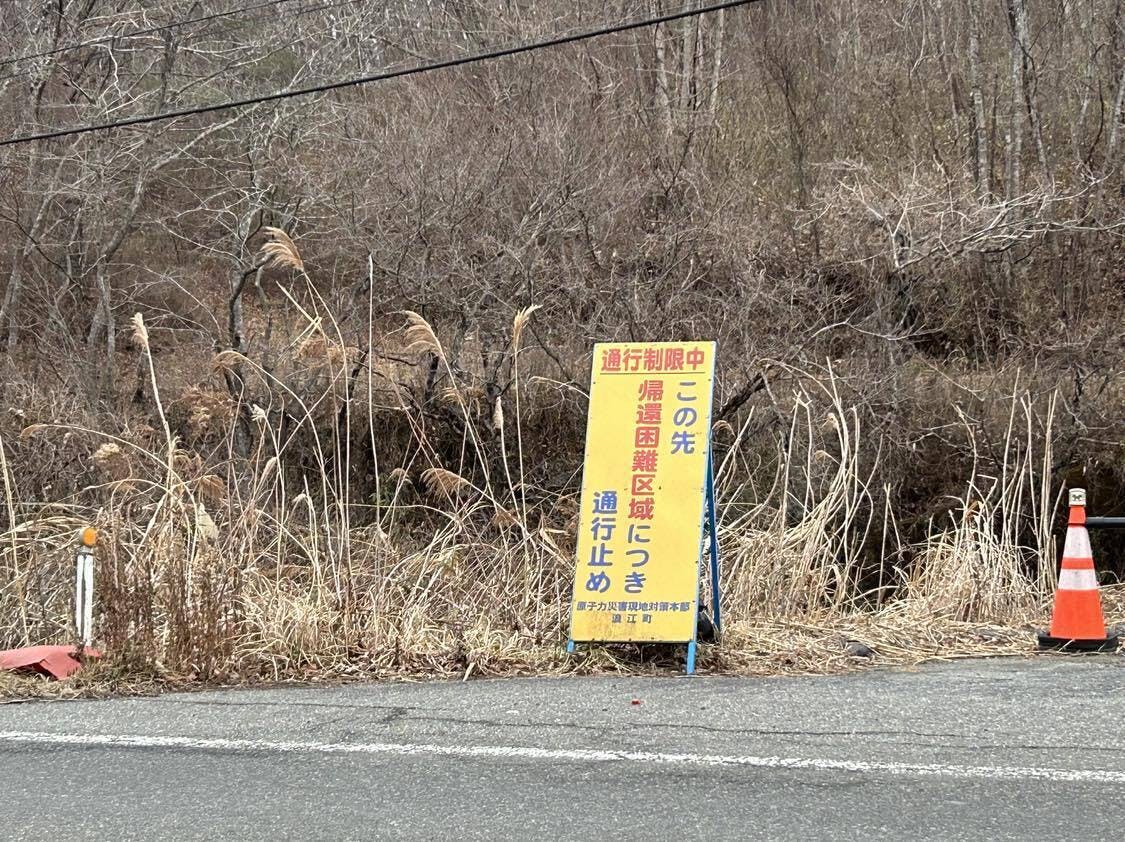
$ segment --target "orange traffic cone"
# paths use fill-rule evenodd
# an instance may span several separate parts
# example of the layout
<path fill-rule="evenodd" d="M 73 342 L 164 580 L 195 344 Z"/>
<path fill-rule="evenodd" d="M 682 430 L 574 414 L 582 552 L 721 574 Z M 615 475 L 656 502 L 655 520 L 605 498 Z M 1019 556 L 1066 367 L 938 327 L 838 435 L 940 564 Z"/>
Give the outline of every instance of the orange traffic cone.
<path fill-rule="evenodd" d="M 1071 489 L 1070 494 L 1070 507 L 1065 544 L 1049 633 L 1039 632 L 1038 639 L 1040 648 L 1098 651 L 1114 650 L 1118 642 L 1117 635 L 1107 630 L 1104 624 L 1095 569 L 1086 524 L 1086 497 L 1084 489 Z"/>

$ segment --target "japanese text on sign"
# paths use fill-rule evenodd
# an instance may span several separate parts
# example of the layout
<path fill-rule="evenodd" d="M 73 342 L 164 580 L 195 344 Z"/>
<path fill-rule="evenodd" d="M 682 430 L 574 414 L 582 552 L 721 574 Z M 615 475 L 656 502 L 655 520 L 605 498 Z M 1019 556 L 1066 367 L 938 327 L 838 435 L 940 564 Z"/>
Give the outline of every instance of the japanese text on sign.
<path fill-rule="evenodd" d="M 598 344 L 594 356 L 570 637 L 578 641 L 688 641 L 694 636 L 715 350 L 714 343 Z"/>

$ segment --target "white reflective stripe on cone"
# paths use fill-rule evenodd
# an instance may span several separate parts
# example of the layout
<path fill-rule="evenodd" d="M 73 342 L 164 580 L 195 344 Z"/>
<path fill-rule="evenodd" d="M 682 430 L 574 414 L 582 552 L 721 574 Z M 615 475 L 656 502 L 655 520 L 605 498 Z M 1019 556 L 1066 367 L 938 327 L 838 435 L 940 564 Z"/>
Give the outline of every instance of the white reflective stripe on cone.
<path fill-rule="evenodd" d="M 1086 559 L 1093 558 L 1087 529 L 1083 526 L 1070 526 L 1067 531 L 1063 555 L 1064 558 Z"/>
<path fill-rule="evenodd" d="M 1057 586 L 1061 590 L 1097 590 L 1098 586 L 1095 569 L 1061 569 Z"/>

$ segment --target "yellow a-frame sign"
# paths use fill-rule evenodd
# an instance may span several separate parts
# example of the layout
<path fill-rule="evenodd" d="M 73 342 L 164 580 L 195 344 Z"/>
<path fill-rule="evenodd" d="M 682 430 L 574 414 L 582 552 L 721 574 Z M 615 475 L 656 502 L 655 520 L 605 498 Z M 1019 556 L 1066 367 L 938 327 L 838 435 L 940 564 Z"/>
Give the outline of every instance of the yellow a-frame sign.
<path fill-rule="evenodd" d="M 703 526 L 710 523 L 715 629 L 720 625 L 710 429 L 716 348 L 714 342 L 680 343 L 611 343 L 595 345 L 568 651 L 578 642 L 687 642 L 689 673 L 694 669 Z"/>

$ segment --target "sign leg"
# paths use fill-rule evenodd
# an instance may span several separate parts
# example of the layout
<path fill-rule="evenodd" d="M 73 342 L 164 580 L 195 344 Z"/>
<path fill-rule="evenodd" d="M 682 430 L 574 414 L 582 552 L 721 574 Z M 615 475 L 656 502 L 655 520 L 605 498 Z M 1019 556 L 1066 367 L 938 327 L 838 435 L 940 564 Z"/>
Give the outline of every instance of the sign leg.
<path fill-rule="evenodd" d="M 569 654 L 574 654 L 576 647 L 575 643 L 572 639 L 568 639 L 566 646 L 566 652 Z"/>
<path fill-rule="evenodd" d="M 708 455 L 706 481 L 706 502 L 708 514 L 710 545 L 710 564 L 713 593 L 713 624 L 717 637 L 721 632 L 722 625 L 721 618 L 719 570 L 719 557 L 717 531 L 718 527 L 715 497 L 712 455 L 709 450 Z"/>
<path fill-rule="evenodd" d="M 690 675 L 694 673 L 695 669 L 697 643 L 694 639 L 688 643 L 685 673 Z"/>

